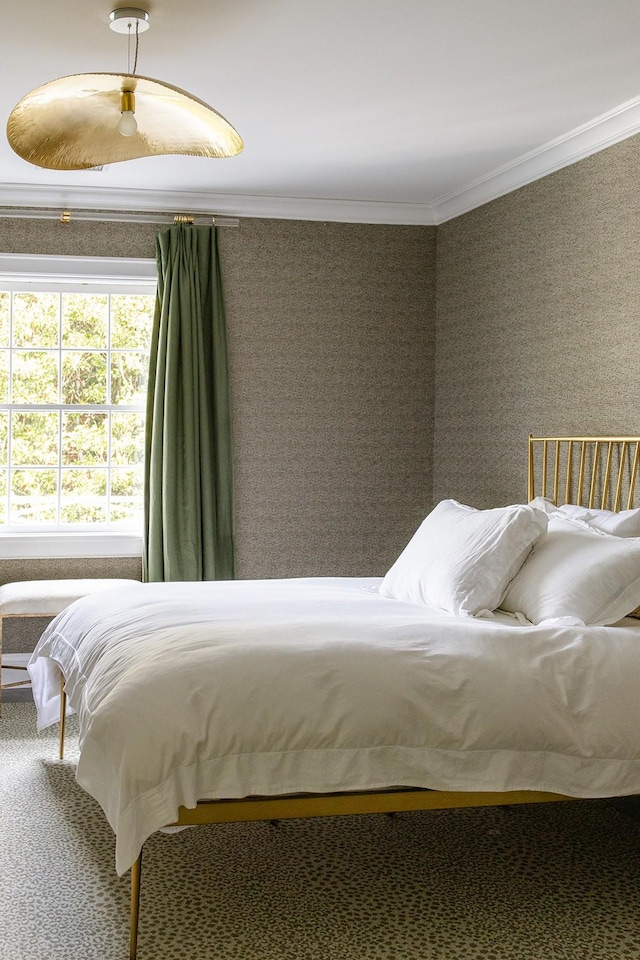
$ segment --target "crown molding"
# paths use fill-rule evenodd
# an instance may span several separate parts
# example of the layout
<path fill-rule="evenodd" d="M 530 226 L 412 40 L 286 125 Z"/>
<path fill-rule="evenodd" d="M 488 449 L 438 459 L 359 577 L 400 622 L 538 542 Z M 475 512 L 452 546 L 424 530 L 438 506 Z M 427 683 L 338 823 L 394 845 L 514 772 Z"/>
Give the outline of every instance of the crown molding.
<path fill-rule="evenodd" d="M 2 207 L 18 208 L 113 211 L 197 214 L 202 213 L 226 216 L 384 224 L 434 225 L 436 221 L 432 205 L 423 203 L 407 203 L 275 197 L 176 191 L 117 189 L 102 187 L 63 187 L 52 184 L 0 184 L 0 218 Z"/>
<path fill-rule="evenodd" d="M 435 200 L 433 206 L 436 224 L 440 224 L 478 207 L 600 151 L 640 132 L 640 97 L 628 101 L 555 139 L 527 153 L 460 188 Z"/>
<path fill-rule="evenodd" d="M 0 208 L 44 208 L 128 212 L 215 214 L 221 216 L 405 225 L 439 225 L 630 137 L 640 132 L 640 97 L 624 103 L 592 120 L 429 203 L 407 203 L 192 192 L 33 184 L 0 184 Z"/>

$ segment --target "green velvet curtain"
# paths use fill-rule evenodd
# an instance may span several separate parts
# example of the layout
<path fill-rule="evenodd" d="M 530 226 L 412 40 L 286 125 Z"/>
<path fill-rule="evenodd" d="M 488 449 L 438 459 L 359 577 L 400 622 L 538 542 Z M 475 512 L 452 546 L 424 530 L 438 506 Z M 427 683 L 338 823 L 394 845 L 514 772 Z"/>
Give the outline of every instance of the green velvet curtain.
<path fill-rule="evenodd" d="M 225 319 L 215 227 L 176 225 L 157 235 L 158 287 L 150 358 L 145 447 L 145 508 L 144 579 L 150 581 L 172 581 L 230 579 L 234 577 L 233 500 L 231 425 Z"/>

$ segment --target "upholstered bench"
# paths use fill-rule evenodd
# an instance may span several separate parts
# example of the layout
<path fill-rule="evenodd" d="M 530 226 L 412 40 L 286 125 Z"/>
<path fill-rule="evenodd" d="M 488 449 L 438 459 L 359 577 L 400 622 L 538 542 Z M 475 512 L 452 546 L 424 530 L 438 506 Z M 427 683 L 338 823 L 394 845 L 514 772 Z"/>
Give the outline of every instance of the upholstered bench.
<path fill-rule="evenodd" d="M 0 586 L 0 664 L 2 651 L 2 627 L 4 619 L 10 617 L 22 618 L 27 617 L 54 617 L 77 599 L 110 588 L 129 585 L 138 581 L 130 579 L 105 579 L 71 579 L 23 581 L 8 583 Z M 29 679 L 12 683 L 0 684 L 0 689 L 29 684 Z M 16 665 L 10 669 L 26 670 L 26 666 Z"/>

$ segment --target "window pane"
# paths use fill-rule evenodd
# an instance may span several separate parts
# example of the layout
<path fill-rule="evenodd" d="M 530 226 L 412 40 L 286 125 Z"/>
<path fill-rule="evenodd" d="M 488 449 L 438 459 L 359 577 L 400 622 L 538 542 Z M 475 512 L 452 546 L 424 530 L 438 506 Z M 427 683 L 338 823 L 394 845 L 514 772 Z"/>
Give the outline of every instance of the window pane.
<path fill-rule="evenodd" d="M 107 347 L 108 295 L 88 294 L 62 294 L 62 347 Z"/>
<path fill-rule="evenodd" d="M 9 367 L 9 350 L 0 350 L 0 403 L 8 403 L 9 401 L 8 379 Z"/>
<path fill-rule="evenodd" d="M 146 404 L 146 387 L 149 361 L 147 355 L 143 353 L 112 353 L 111 364 L 111 402 L 115 404 Z"/>
<path fill-rule="evenodd" d="M 7 412 L 0 412 L 0 467 L 6 467 L 8 464 L 8 425 L 9 421 Z"/>
<path fill-rule="evenodd" d="M 155 295 L 111 295 L 111 347 L 127 349 L 140 348 L 149 349 L 155 304 Z"/>
<path fill-rule="evenodd" d="M 57 403 L 58 399 L 58 367 L 57 356 L 49 353 L 30 351 L 14 351 L 13 358 L 13 394 L 12 399 L 14 403 L 30 403 L 34 404 Z"/>
<path fill-rule="evenodd" d="M 102 464 L 106 464 L 108 459 L 107 426 L 108 418 L 107 414 L 86 412 L 63 414 L 62 461 L 63 466 Z"/>
<path fill-rule="evenodd" d="M 7 292 L 0 292 L 0 346 L 4 347 L 9 345 L 9 320 L 10 294 Z"/>
<path fill-rule="evenodd" d="M 7 408 L 0 411 L 0 527 L 10 525 L 60 528 L 61 524 L 108 528 L 112 524 L 129 529 L 141 526 L 143 498 L 144 423 L 150 345 L 156 300 L 155 293 L 135 294 L 115 285 L 91 289 L 80 280 L 64 292 L 45 292 L 27 284 L 16 294 L 0 289 L 0 405 Z"/>
<path fill-rule="evenodd" d="M 0 470 L 0 524 L 5 524 L 7 521 L 7 494 L 8 470 Z"/>
<path fill-rule="evenodd" d="M 120 523 L 124 525 L 126 521 L 139 521 L 143 507 L 143 483 L 141 471 L 137 470 L 129 470 L 113 469 L 111 473 L 111 507 L 110 518 L 113 523 Z"/>
<path fill-rule="evenodd" d="M 107 362 L 105 353 L 68 352 L 63 354 L 62 369 L 62 403 L 67 404 L 102 404 L 107 402 Z"/>
<path fill-rule="evenodd" d="M 144 418 L 141 414 L 131 413 L 113 413 L 112 418 L 111 463 L 121 465 L 142 463 L 144 458 Z"/>
<path fill-rule="evenodd" d="M 59 433 L 59 414 L 55 412 L 41 413 L 19 412 L 12 412 L 12 464 L 19 466 L 42 465 L 57 465 L 58 461 Z"/>
<path fill-rule="evenodd" d="M 106 470 L 100 470 L 62 469 L 61 523 L 106 523 L 107 517 L 107 474 Z"/>
<path fill-rule="evenodd" d="M 57 519 L 57 470 L 14 470 L 12 474 L 10 506 L 10 521 L 17 524 L 30 523 L 55 523 Z"/>
<path fill-rule="evenodd" d="M 59 293 L 16 293 L 13 297 L 13 340 L 14 346 L 54 347 L 58 345 L 59 325 Z"/>

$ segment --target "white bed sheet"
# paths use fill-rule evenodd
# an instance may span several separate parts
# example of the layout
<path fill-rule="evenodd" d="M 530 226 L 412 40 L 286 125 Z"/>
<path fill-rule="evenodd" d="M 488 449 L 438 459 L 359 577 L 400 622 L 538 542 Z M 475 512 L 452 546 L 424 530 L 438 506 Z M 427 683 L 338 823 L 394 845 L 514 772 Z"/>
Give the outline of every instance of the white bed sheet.
<path fill-rule="evenodd" d="M 69 703 L 79 714 L 81 752 L 76 779 L 101 805 L 116 835 L 116 870 L 122 874 L 134 861 L 147 837 L 176 818 L 180 804 L 192 808 L 198 799 L 375 789 L 400 785 L 447 790 L 547 790 L 584 798 L 640 793 L 640 623 L 628 619 L 613 627 L 535 627 L 498 613 L 494 619 L 459 618 L 419 605 L 381 597 L 378 578 L 305 579 L 132 585 L 79 600 L 52 621 L 39 642 L 29 665 L 41 728 L 57 720 L 59 707 L 58 664 L 65 675 Z"/>

